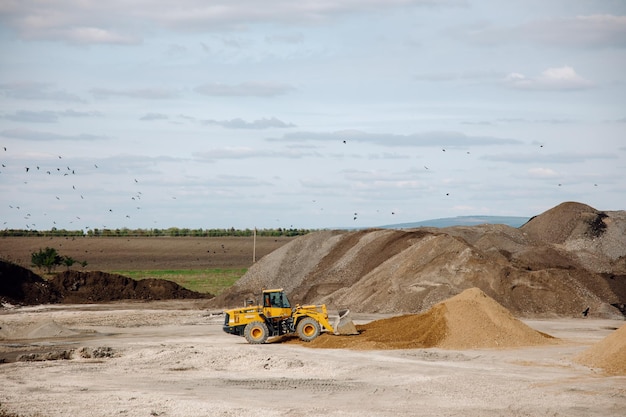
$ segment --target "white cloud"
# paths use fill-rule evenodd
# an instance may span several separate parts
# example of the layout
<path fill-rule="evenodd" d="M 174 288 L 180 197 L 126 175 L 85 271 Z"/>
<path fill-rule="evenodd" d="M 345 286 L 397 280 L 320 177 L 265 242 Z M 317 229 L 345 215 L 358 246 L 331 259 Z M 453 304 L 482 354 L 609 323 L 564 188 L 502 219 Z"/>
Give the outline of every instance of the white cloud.
<path fill-rule="evenodd" d="M 96 112 L 82 112 L 70 109 L 63 111 L 56 111 L 44 110 L 40 111 L 20 110 L 17 111 L 12 114 L 7 114 L 0 117 L 9 120 L 28 123 L 57 123 L 61 117 L 72 117 L 76 118 L 83 117 L 94 117 L 100 114 Z"/>
<path fill-rule="evenodd" d="M 65 102 L 83 102 L 85 101 L 78 96 L 67 92 L 63 90 L 54 89 L 52 84 L 41 82 L 24 81 L 22 82 L 16 82 L 0 84 L 0 94 L 6 97 L 25 100 L 39 100 Z"/>
<path fill-rule="evenodd" d="M 275 43 L 298 44 L 302 43 L 304 40 L 304 34 L 297 32 L 299 33 L 290 33 L 268 36 L 265 38 L 266 42 L 271 44 Z"/>
<path fill-rule="evenodd" d="M 539 76 L 533 77 L 529 77 L 520 73 L 509 73 L 505 79 L 505 84 L 511 88 L 522 90 L 550 90 L 554 91 L 563 90 L 580 90 L 594 87 L 594 83 L 582 77 L 570 66 L 562 66 L 564 67 L 549 68 L 542 72 Z"/>
<path fill-rule="evenodd" d="M 422 73 L 414 75 L 414 79 L 418 81 L 445 82 L 454 81 L 469 81 L 492 80 L 496 80 L 502 76 L 501 72 L 485 70 L 486 71 L 469 71 L 447 72 Z"/>
<path fill-rule="evenodd" d="M 177 98 L 178 93 L 169 89 L 159 88 L 127 89 L 94 88 L 90 92 L 97 98 L 104 99 L 116 96 L 141 99 L 157 100 L 162 99 L 168 99 Z"/>
<path fill-rule="evenodd" d="M 225 128 L 234 129 L 256 129 L 279 128 L 285 128 L 296 127 L 293 124 L 284 122 L 274 117 L 270 118 L 264 118 L 250 122 L 248 122 L 240 118 L 228 120 L 204 120 L 203 124 L 217 125 Z"/>
<path fill-rule="evenodd" d="M 10 114 L 2 116 L 4 118 L 8 120 L 23 122 L 34 123 L 56 123 L 59 118 L 57 112 L 51 111 L 39 111 L 18 110 L 14 114 Z"/>
<path fill-rule="evenodd" d="M 224 187 L 256 187 L 269 184 L 267 181 L 264 181 L 252 176 L 226 175 L 218 175 L 212 180 L 211 185 L 215 186 Z"/>
<path fill-rule="evenodd" d="M 193 153 L 194 157 L 200 160 L 209 161 L 213 161 L 223 159 L 241 159 L 264 158 L 294 158 L 296 159 L 311 156 L 317 157 L 317 154 L 310 152 L 305 152 L 298 150 L 292 150 L 280 151 L 251 148 L 252 147 L 223 147 L 200 152 Z"/>
<path fill-rule="evenodd" d="M 50 40 L 56 39 L 63 40 L 71 43 L 82 44 L 139 44 L 141 39 L 136 36 L 119 33 L 106 29 L 94 27 L 74 27 L 76 28 L 59 29 L 45 33 L 45 36 Z M 31 37 L 39 38 L 36 33 L 32 33 Z"/>
<path fill-rule="evenodd" d="M 580 16 L 565 18 L 535 21 L 525 24 L 515 30 L 519 38 L 525 38 L 537 43 L 562 46 L 605 47 L 626 47 L 626 16 L 617 16 L 605 14 L 601 15 Z"/>
<path fill-rule="evenodd" d="M 146 114 L 139 119 L 145 121 L 160 120 L 164 120 L 168 119 L 168 116 L 164 114 L 158 113 L 148 113 Z"/>
<path fill-rule="evenodd" d="M 397 153 L 384 152 L 380 153 L 373 153 L 368 155 L 368 158 L 372 160 L 379 160 L 400 159 L 408 159 L 411 157 L 410 156 L 404 153 Z"/>
<path fill-rule="evenodd" d="M 530 124 L 528 123 L 539 124 L 560 125 L 577 123 L 577 120 L 569 119 L 556 118 L 550 119 L 534 119 L 534 120 L 518 118 L 500 118 L 495 121 L 501 123 L 515 123 Z"/>
<path fill-rule="evenodd" d="M 476 145 L 518 145 L 523 143 L 519 140 L 486 136 L 471 136 L 460 132 L 448 131 L 436 131 L 410 134 L 406 135 L 387 133 L 368 133 L 357 130 L 345 130 L 333 132 L 299 132 L 287 133 L 281 138 L 269 138 L 268 141 L 285 142 L 326 141 L 334 141 L 338 143 L 345 141 L 346 145 L 354 142 L 359 143 L 368 143 L 383 146 L 435 147 L 448 146 L 458 146 L 462 147 Z"/>
<path fill-rule="evenodd" d="M 184 55 L 188 52 L 188 48 L 183 45 L 175 44 L 170 44 L 167 48 L 165 54 L 171 57 L 180 56 Z"/>
<path fill-rule="evenodd" d="M 397 7 L 442 6 L 463 4 L 462 0 L 370 0 L 366 1 L 346 0 L 325 1 L 313 0 L 303 0 L 295 2 L 287 0 L 268 0 L 261 3 L 251 0 L 236 1 L 216 0 L 209 2 L 201 0 L 181 0 L 174 3 L 165 0 L 128 2 L 124 0 L 110 0 L 105 2 L 93 0 L 52 0 L 46 1 L 25 0 L 21 1 L 7 1 L 0 3 L 0 24 L 14 30 L 21 38 L 30 40 L 41 39 L 80 44 L 136 44 L 142 41 L 142 30 L 157 28 L 167 28 L 181 31 L 214 32 L 218 30 L 242 31 L 254 24 L 282 24 L 293 25 L 326 23 L 332 18 L 350 13 L 371 12 Z"/>
<path fill-rule="evenodd" d="M 41 141 L 64 140 L 90 141 L 106 139 L 106 137 L 97 135 L 87 134 L 70 135 L 53 133 L 51 132 L 38 131 L 29 129 L 18 128 L 16 129 L 10 129 L 0 132 L 0 135 L 8 138 L 28 140 L 29 141 Z"/>
<path fill-rule="evenodd" d="M 558 175 L 554 170 L 547 168 L 532 168 L 528 170 L 529 176 L 535 178 L 552 178 L 557 176 Z"/>
<path fill-rule="evenodd" d="M 540 162 L 545 163 L 558 163 L 569 164 L 580 163 L 591 160 L 606 160 L 617 159 L 616 155 L 609 153 L 599 153 L 569 152 L 562 152 L 558 153 L 545 154 L 531 153 L 511 153 L 503 154 L 483 155 L 480 159 L 497 162 L 520 163 L 536 163 Z"/>
<path fill-rule="evenodd" d="M 565 47 L 602 48 L 607 47 L 626 48 L 626 16 L 603 14 L 535 20 L 510 27 L 497 26 L 487 23 L 469 25 L 457 31 L 457 37 L 468 40 L 474 43 L 485 45 L 497 45 L 515 42 L 529 43 L 542 46 Z"/>
<path fill-rule="evenodd" d="M 209 83 L 201 85 L 195 88 L 194 91 L 201 94 L 211 96 L 244 96 L 271 97 L 286 94 L 295 89 L 290 85 L 282 83 L 266 82 L 246 82 L 235 85 L 230 85 L 219 83 Z"/>

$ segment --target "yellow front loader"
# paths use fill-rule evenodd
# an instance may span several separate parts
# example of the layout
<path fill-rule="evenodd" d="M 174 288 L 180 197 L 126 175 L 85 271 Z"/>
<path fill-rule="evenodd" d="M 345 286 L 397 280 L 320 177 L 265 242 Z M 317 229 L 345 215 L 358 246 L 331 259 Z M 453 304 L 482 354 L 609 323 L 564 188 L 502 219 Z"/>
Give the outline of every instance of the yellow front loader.
<path fill-rule="evenodd" d="M 243 307 L 224 311 L 225 317 L 223 329 L 226 333 L 245 337 L 248 342 L 254 344 L 263 344 L 270 337 L 292 334 L 297 334 L 300 339 L 307 342 L 314 340 L 323 330 L 335 334 L 357 334 L 356 328 L 349 316 L 349 310 L 343 310 L 339 312 L 339 320 L 335 328 L 330 324 L 326 305 L 296 305 L 292 307 L 283 289 L 272 289 L 262 291 L 263 301 L 261 305 Z"/>

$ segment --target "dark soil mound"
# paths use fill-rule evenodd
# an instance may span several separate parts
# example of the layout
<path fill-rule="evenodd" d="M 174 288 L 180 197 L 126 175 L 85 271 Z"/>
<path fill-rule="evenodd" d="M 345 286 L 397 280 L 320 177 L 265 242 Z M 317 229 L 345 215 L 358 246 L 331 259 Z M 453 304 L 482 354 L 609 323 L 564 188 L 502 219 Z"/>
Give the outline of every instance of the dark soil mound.
<path fill-rule="evenodd" d="M 211 294 L 203 294 L 186 289 L 171 281 L 156 279 L 145 279 L 137 281 L 125 276 L 97 271 L 88 272 L 72 271 L 66 271 L 56 275 L 50 282 L 62 295 L 64 303 L 85 303 L 114 301 L 127 299 L 148 300 L 183 299 L 212 298 Z"/>
<path fill-rule="evenodd" d="M 53 303 L 60 302 L 61 297 L 56 288 L 39 276 L 31 271 L 14 264 L 0 260 L 0 302 L 15 304 L 23 304 L 28 305 Z"/>
<path fill-rule="evenodd" d="M 156 279 L 146 279 L 137 281 L 124 276 L 97 271 L 86 272 L 72 271 L 60 272 L 48 281 L 29 270 L 8 262 L 0 261 L 0 302 L 23 305 L 59 303 L 85 303 L 104 302 L 122 300 L 155 300 L 212 298 L 212 295 L 195 292 L 187 289 L 171 281 Z"/>

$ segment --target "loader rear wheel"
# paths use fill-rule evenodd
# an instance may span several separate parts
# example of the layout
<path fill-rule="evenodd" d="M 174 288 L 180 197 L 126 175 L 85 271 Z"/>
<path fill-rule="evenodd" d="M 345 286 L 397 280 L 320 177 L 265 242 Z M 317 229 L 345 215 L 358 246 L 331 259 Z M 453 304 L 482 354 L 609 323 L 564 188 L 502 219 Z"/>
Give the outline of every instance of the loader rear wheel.
<path fill-rule="evenodd" d="M 309 342 L 313 340 L 318 337 L 321 332 L 320 326 L 318 322 L 312 318 L 308 317 L 305 317 L 298 323 L 297 328 L 297 333 L 299 337 L 302 341 Z"/>
<path fill-rule="evenodd" d="M 259 321 L 255 321 L 246 325 L 244 331 L 244 335 L 249 344 L 261 344 L 265 343 L 268 337 L 269 333 L 267 326 L 265 323 Z"/>

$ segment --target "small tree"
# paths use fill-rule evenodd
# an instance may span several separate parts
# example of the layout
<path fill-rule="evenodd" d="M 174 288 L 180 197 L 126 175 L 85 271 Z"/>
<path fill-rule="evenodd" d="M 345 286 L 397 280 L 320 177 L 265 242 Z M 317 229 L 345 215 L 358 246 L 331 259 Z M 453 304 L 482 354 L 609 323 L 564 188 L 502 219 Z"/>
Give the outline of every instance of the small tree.
<path fill-rule="evenodd" d="M 55 267 L 62 264 L 63 259 L 57 252 L 55 248 L 46 247 L 45 249 L 41 249 L 37 252 L 33 252 L 31 255 L 31 261 L 33 265 L 41 269 L 45 268 L 49 275 Z"/>
<path fill-rule="evenodd" d="M 62 258 L 62 262 L 66 267 L 68 271 L 70 270 L 71 266 L 75 264 L 76 262 L 76 260 L 71 257 L 67 256 Z"/>

